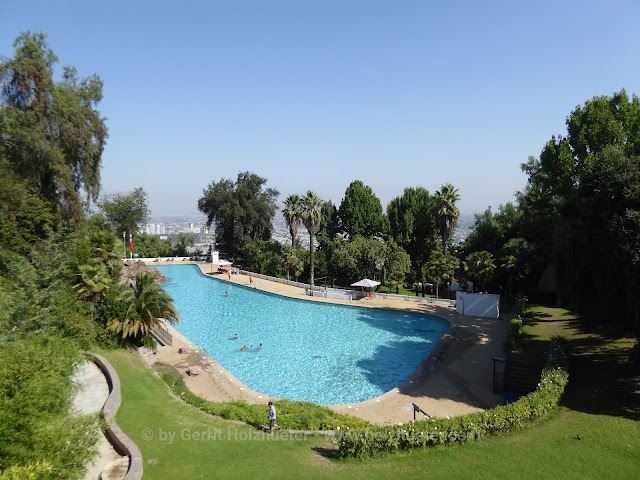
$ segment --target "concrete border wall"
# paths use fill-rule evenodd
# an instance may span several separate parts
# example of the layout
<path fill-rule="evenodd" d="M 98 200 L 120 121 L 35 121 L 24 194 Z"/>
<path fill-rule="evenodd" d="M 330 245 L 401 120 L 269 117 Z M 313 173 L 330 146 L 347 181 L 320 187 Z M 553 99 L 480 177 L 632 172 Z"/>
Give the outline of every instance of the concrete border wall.
<path fill-rule="evenodd" d="M 93 357 L 93 362 L 98 366 L 105 376 L 108 384 L 110 393 L 103 407 L 104 414 L 109 426 L 105 431 L 105 435 L 116 451 L 121 455 L 129 457 L 129 468 L 123 480 L 141 480 L 143 472 L 143 464 L 141 452 L 137 446 L 120 428 L 116 423 L 114 419 L 121 402 L 121 398 L 120 381 L 116 371 L 108 361 L 100 355 L 89 352 L 87 353 Z"/>

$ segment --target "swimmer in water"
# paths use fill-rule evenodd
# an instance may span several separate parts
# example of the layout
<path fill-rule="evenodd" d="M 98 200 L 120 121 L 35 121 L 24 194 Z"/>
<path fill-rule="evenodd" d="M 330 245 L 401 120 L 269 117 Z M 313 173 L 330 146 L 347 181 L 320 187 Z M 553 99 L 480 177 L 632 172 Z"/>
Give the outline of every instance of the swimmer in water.
<path fill-rule="evenodd" d="M 246 345 L 243 345 L 240 350 L 243 351 L 247 350 L 247 349 Z"/>
<path fill-rule="evenodd" d="M 233 339 L 236 340 L 239 338 L 237 333 L 235 334 L 234 335 Z"/>

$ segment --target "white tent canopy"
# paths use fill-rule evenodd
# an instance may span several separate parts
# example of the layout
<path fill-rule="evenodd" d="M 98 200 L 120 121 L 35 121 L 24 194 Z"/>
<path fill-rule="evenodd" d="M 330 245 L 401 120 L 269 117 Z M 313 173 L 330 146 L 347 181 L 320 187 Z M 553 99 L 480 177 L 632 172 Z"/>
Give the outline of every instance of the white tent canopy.
<path fill-rule="evenodd" d="M 233 263 L 223 259 L 221 259 L 216 262 L 215 263 L 220 267 L 224 267 L 229 266 L 233 265 L 231 264 Z"/>
<path fill-rule="evenodd" d="M 365 278 L 356 282 L 351 284 L 351 286 L 360 287 L 370 287 L 368 288 L 374 287 L 378 285 L 382 282 L 379 282 Z"/>

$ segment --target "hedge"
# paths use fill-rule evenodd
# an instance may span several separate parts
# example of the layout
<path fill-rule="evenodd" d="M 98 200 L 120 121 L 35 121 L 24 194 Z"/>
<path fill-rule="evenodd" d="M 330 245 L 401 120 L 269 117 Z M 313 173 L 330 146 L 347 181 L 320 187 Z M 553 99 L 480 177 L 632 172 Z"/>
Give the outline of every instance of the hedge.
<path fill-rule="evenodd" d="M 554 337 L 551 342 L 546 364 L 537 390 L 513 403 L 481 412 L 464 415 L 452 418 L 441 418 L 410 422 L 405 425 L 382 426 L 363 429 L 342 428 L 338 430 L 339 457 L 367 457 L 402 450 L 409 450 L 447 444 L 463 443 L 480 439 L 489 436 L 496 436 L 523 428 L 546 417 L 558 404 L 568 381 L 568 361 L 566 351 L 566 341 L 561 337 Z"/>

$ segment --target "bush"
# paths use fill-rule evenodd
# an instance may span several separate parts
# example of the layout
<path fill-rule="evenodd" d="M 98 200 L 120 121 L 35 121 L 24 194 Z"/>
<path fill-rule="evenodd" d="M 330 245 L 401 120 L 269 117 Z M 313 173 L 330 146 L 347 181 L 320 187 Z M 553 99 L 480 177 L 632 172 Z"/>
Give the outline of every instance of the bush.
<path fill-rule="evenodd" d="M 547 416 L 557 405 L 568 381 L 566 343 L 561 337 L 553 337 L 547 361 L 537 390 L 515 402 L 504 406 L 498 406 L 485 412 L 469 414 L 449 419 L 442 418 L 411 422 L 406 425 L 397 425 L 354 430 L 349 428 L 340 429 L 338 437 L 340 457 L 366 457 L 376 455 L 380 453 L 429 447 L 445 444 L 454 444 L 481 439 L 482 437 L 499 435 L 523 428 Z"/>
<path fill-rule="evenodd" d="M 516 314 L 513 314 L 509 324 L 509 328 L 508 335 L 507 339 L 505 343 L 505 349 L 508 351 L 513 351 L 517 349 L 521 346 L 523 338 L 523 320 L 521 316 Z"/>
<path fill-rule="evenodd" d="M 187 387 L 181 374 L 172 366 L 157 362 L 154 367 L 161 377 L 174 393 L 187 403 L 192 405 L 210 414 L 230 420 L 241 421 L 253 425 L 261 425 L 267 423 L 267 409 L 265 405 L 250 404 L 244 401 L 224 402 L 213 402 L 205 400 L 192 393 Z M 284 400 L 280 400 L 276 402 L 278 410 L 278 423 L 282 428 L 296 430 L 334 430 L 340 427 L 363 428 L 370 426 L 369 422 L 352 416 L 339 414 L 330 409 L 312 403 Z"/>
<path fill-rule="evenodd" d="M 37 478 L 81 478 L 84 473 L 83 463 L 94 454 L 94 446 L 98 438 L 97 419 L 93 417 L 77 417 L 69 415 L 71 386 L 70 379 L 74 363 L 80 359 L 77 347 L 73 341 L 52 336 L 38 335 L 4 339 L 0 352 L 0 471 L 4 470 L 20 472 L 28 470 L 32 464 L 50 465 L 55 474 Z"/>

